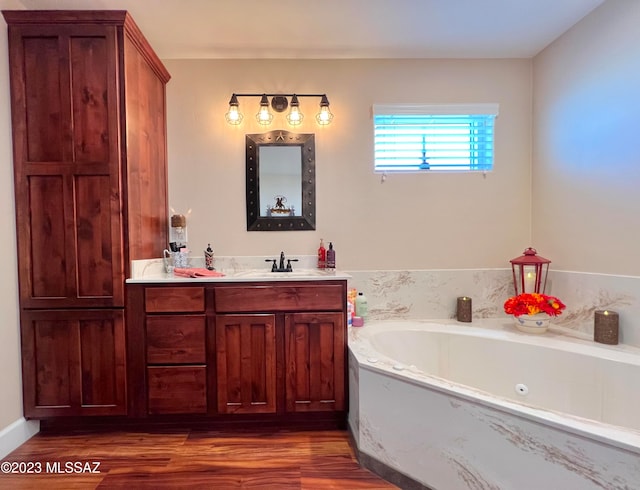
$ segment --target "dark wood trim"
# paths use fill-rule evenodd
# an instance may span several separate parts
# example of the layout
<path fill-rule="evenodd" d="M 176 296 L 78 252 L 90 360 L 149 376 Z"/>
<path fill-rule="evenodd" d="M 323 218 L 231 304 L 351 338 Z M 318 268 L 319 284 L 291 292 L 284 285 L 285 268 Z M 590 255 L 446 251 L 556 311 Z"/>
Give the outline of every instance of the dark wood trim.
<path fill-rule="evenodd" d="M 121 417 L 117 416 L 109 417 L 65 417 L 45 418 L 40 420 L 40 431 L 45 432 L 60 430 L 100 430 L 111 431 L 115 430 L 190 429 L 226 430 L 261 429 L 322 430 L 347 429 L 346 412 L 308 412 L 287 414 L 285 418 L 278 414 L 227 414 L 211 415 L 207 414 L 165 415 L 157 415 L 144 418 Z"/>
<path fill-rule="evenodd" d="M 146 398 L 147 385 L 146 372 L 146 343 L 144 323 L 145 316 L 144 311 L 144 287 L 126 287 L 126 320 L 127 372 L 128 412 L 131 417 L 142 417 L 147 413 Z"/>

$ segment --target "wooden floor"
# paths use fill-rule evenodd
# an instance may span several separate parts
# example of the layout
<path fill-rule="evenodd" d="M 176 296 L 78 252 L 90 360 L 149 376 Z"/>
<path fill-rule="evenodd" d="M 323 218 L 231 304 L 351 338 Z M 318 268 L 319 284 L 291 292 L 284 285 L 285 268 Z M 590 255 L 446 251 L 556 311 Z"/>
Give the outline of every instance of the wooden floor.
<path fill-rule="evenodd" d="M 323 490 L 392 489 L 396 487 L 359 466 L 356 460 L 346 431 L 300 431 L 250 432 L 172 431 L 160 433 L 138 432 L 92 432 L 61 434 L 40 433 L 3 459 L 3 463 L 14 462 L 15 471 L 40 471 L 39 474 L 6 474 L 4 465 L 0 480 L 0 489 L 110 489 L 125 488 L 129 490 L 146 489 L 270 489 L 277 490 L 298 489 Z"/>

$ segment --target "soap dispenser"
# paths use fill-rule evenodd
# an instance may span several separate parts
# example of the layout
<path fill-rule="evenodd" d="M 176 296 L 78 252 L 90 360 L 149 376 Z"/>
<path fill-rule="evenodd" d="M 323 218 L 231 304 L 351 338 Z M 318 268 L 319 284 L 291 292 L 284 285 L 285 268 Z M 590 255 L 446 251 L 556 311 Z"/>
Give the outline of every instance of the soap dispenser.
<path fill-rule="evenodd" d="M 215 270 L 214 265 L 213 267 L 214 257 L 214 252 L 209 243 L 207 247 L 208 248 L 204 251 L 205 265 L 206 269 L 211 270 Z"/>
<path fill-rule="evenodd" d="M 329 242 L 329 247 L 326 253 L 326 267 L 332 269 L 336 267 L 335 252 L 332 242 Z"/>
<path fill-rule="evenodd" d="M 363 292 L 359 292 L 356 298 L 355 303 L 355 315 L 364 319 L 368 316 L 368 302 Z"/>
<path fill-rule="evenodd" d="M 326 268 L 326 250 L 324 244 L 323 239 L 320 240 L 320 245 L 317 252 L 318 256 L 318 261 L 317 266 L 320 270 Z"/>

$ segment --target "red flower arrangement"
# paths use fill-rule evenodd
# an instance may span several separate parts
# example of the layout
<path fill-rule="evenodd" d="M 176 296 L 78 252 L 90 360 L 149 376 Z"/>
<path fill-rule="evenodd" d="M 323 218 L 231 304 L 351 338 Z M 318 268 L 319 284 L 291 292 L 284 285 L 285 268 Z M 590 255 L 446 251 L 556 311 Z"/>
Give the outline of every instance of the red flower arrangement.
<path fill-rule="evenodd" d="M 508 299 L 504 304 L 504 311 L 508 314 L 518 317 L 522 315 L 534 315 L 538 313 L 545 313 L 551 316 L 557 316 L 561 314 L 565 306 L 557 297 L 536 293 L 523 293 Z"/>

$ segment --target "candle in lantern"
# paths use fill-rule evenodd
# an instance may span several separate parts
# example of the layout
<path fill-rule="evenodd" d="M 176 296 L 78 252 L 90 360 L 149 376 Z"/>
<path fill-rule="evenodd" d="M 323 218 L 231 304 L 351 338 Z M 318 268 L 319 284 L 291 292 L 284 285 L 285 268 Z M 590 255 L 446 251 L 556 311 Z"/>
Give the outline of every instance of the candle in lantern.
<path fill-rule="evenodd" d="M 536 276 L 535 272 L 527 272 L 525 273 L 524 282 L 524 292 L 529 293 L 537 292 L 536 291 L 535 285 L 536 281 Z"/>
<path fill-rule="evenodd" d="M 457 297 L 457 313 L 456 315 L 457 321 L 464 322 L 472 322 L 472 301 L 470 297 Z"/>
<path fill-rule="evenodd" d="M 618 344 L 619 324 L 619 316 L 617 312 L 606 310 L 596 310 L 594 318 L 594 341 L 601 343 L 614 345 Z"/>

